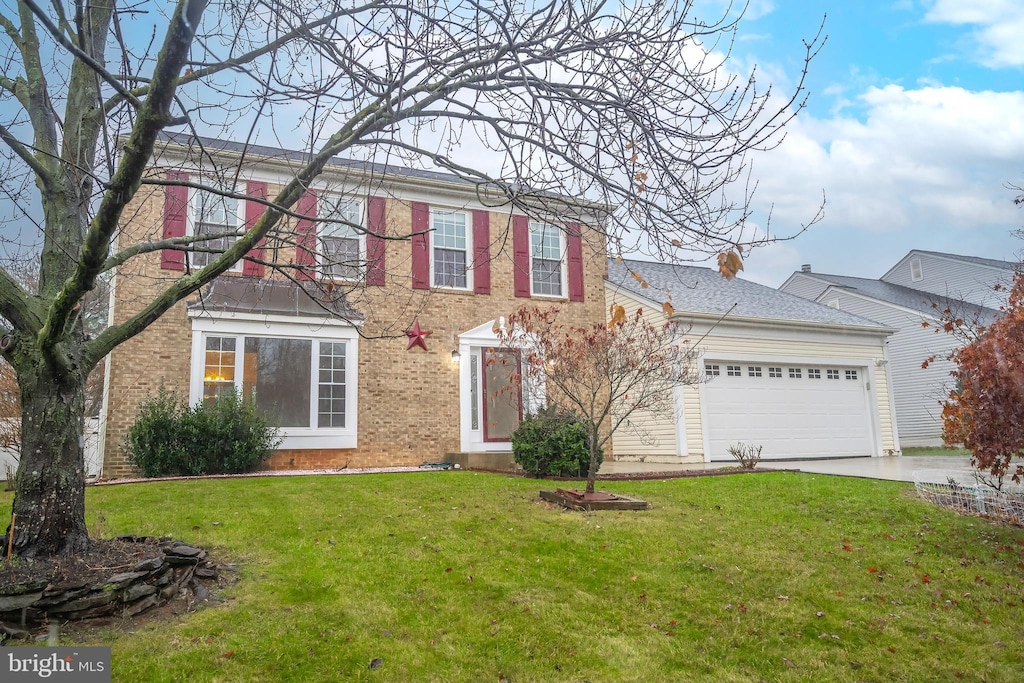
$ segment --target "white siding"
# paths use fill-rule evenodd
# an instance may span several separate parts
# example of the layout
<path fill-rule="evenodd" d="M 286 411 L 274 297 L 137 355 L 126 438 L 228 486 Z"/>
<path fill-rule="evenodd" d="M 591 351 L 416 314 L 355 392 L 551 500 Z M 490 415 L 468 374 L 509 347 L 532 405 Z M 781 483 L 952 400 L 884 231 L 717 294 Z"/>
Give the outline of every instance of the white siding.
<path fill-rule="evenodd" d="M 784 292 L 814 301 L 830 284 L 798 272 L 792 275 L 779 289 Z"/>
<path fill-rule="evenodd" d="M 625 424 L 617 430 L 612 439 L 614 457 L 619 458 L 642 457 L 649 460 L 653 456 L 667 459 L 679 456 L 676 422 L 678 416 L 670 414 L 655 414 L 648 411 L 636 411 L 629 418 L 629 424 Z M 643 314 L 654 325 L 664 324 L 667 319 L 662 310 L 653 304 L 639 301 L 629 296 L 614 293 L 606 288 L 608 305 L 617 304 L 625 308 L 627 315 L 633 315 L 638 307 L 643 308 Z"/>
<path fill-rule="evenodd" d="M 728 324 L 723 324 L 701 341 L 700 349 L 707 358 L 729 358 L 745 361 L 751 358 L 758 358 L 799 359 L 815 361 L 824 366 L 837 364 L 834 360 L 859 361 L 870 374 L 873 403 L 871 410 L 883 455 L 898 449 L 893 421 L 886 368 L 877 366 L 874 362 L 885 357 L 884 341 L 881 336 L 845 335 L 839 332 L 817 332 L 812 325 L 781 331 L 767 326 L 763 329 L 726 331 Z M 656 443 L 645 443 L 633 433 L 622 431 L 613 436 L 614 457 L 638 456 L 663 458 L 679 454 L 675 420 L 672 416 L 659 416 L 653 419 L 648 420 L 645 430 L 655 438 Z M 681 437 L 685 442 L 685 461 L 703 461 L 705 451 L 699 386 L 681 387 L 682 401 L 682 421 L 686 428 Z M 606 287 L 608 304 L 617 303 L 632 311 L 639 305 L 656 320 L 664 320 L 663 314 L 657 307 Z M 698 359 L 698 364 L 703 368 L 703 359 Z"/>
<path fill-rule="evenodd" d="M 948 395 L 949 373 L 953 366 L 945 357 L 956 344 L 952 336 L 941 332 L 935 333 L 935 326 L 921 327 L 925 319 L 921 314 L 848 293 L 836 288 L 822 295 L 823 299 L 839 298 L 841 309 L 901 330 L 889 338 L 887 353 L 899 436 L 901 446 L 932 446 L 941 444 L 941 401 Z M 937 358 L 926 370 L 921 367 L 923 362 L 933 355 Z"/>
<path fill-rule="evenodd" d="M 996 309 L 1007 302 L 1009 286 L 1012 282 L 1012 271 L 929 254 L 912 252 L 883 277 L 883 281 L 924 291 L 956 301 L 964 301 L 980 306 Z M 911 260 L 916 257 L 920 259 L 922 279 L 914 281 L 911 275 Z M 996 284 L 1004 285 L 1004 289 L 1000 293 L 993 289 Z"/>

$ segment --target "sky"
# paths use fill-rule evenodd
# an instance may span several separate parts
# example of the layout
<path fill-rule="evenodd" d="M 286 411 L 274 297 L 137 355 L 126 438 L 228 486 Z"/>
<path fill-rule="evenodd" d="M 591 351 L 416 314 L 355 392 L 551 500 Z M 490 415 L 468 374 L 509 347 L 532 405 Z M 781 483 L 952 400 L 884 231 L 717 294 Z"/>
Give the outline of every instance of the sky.
<path fill-rule="evenodd" d="M 824 218 L 800 236 L 753 251 L 746 260 L 744 278 L 776 287 L 804 263 L 817 272 L 879 278 L 912 248 L 1018 261 L 1024 242 L 1010 233 L 1024 226 L 1024 206 L 1014 206 L 1015 191 L 1007 185 L 1024 185 L 1024 15 L 1019 0 L 750 0 L 732 55 L 738 65 L 757 64 L 758 74 L 785 93 L 798 79 L 804 52 L 802 40 L 813 38 L 824 17 L 827 42 L 811 65 L 806 85 L 811 97 L 806 108 L 790 126 L 782 146 L 753 158 L 753 177 L 759 182 L 754 204 L 761 221 L 771 206 L 771 234 L 782 236 L 792 234 L 813 217 L 824 193 Z M 712 12 L 725 4 L 719 0 L 703 0 L 697 10 Z"/>

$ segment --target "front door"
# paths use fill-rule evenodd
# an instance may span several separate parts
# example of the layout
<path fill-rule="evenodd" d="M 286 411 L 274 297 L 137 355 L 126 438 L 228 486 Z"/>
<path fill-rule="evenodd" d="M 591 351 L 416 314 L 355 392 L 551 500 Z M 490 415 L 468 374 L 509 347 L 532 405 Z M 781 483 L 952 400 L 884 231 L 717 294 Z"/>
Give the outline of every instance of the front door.
<path fill-rule="evenodd" d="M 507 442 L 522 418 L 522 392 L 519 377 L 520 368 L 518 352 L 511 349 L 486 348 L 482 350 L 483 437 L 485 442 Z"/>

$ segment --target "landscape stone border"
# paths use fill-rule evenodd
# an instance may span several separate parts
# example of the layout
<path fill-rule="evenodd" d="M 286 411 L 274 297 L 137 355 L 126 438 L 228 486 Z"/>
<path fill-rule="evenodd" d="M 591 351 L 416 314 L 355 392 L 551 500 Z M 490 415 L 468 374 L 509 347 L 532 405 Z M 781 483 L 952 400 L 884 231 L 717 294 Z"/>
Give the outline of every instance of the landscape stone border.
<path fill-rule="evenodd" d="M 28 633 L 19 629 L 36 626 L 48 620 L 68 621 L 109 617 L 130 617 L 166 603 L 177 595 L 190 592 L 200 601 L 209 598 L 210 592 L 203 583 L 217 580 L 220 574 L 219 568 L 210 560 L 205 550 L 176 540 L 122 535 L 114 540 L 128 543 L 151 544 L 158 546 L 163 555 L 141 561 L 129 570 L 118 573 L 98 582 L 53 584 L 47 581 L 38 581 L 19 584 L 0 591 L 0 629 L 4 635 L 12 637 L 28 637 Z"/>

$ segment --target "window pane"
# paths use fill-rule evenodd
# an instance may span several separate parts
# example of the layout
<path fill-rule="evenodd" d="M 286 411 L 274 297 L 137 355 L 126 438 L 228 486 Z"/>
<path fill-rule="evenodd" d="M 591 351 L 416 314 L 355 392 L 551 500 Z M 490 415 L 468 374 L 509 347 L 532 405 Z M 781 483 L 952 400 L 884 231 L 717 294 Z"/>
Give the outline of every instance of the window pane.
<path fill-rule="evenodd" d="M 223 393 L 234 388 L 235 372 L 235 347 L 236 341 L 234 337 L 217 337 L 211 336 L 206 338 L 206 345 L 204 375 L 204 388 L 203 397 L 204 401 L 213 401 Z"/>
<path fill-rule="evenodd" d="M 532 262 L 533 272 L 532 271 L 533 293 L 537 294 L 561 296 L 562 292 L 561 277 L 561 262 L 534 258 Z"/>
<path fill-rule="evenodd" d="M 435 209 L 432 213 L 433 243 L 435 247 L 449 249 L 466 250 L 466 230 L 465 213 L 439 210 Z"/>
<path fill-rule="evenodd" d="M 324 275 L 346 279 L 358 279 L 360 268 L 360 251 L 358 238 L 323 237 L 321 241 L 321 267 Z"/>
<path fill-rule="evenodd" d="M 463 288 L 467 287 L 466 252 L 447 249 L 434 248 L 434 286 L 449 287 Z"/>
<path fill-rule="evenodd" d="M 535 259 L 556 260 L 561 260 L 561 243 L 559 230 L 554 226 L 547 224 L 531 223 L 531 254 Z"/>
<path fill-rule="evenodd" d="M 238 199 L 221 196 L 212 192 L 196 190 L 194 222 L 194 234 L 198 237 L 206 235 L 217 235 L 229 232 L 236 232 L 239 226 L 238 213 Z M 237 234 L 194 243 L 196 248 L 211 250 L 219 253 L 231 247 L 237 240 Z M 218 253 L 197 252 L 190 254 L 192 266 L 203 267 L 216 258 Z"/>
<path fill-rule="evenodd" d="M 318 413 L 318 426 L 322 428 L 331 427 L 345 428 L 345 418 L 346 344 L 342 342 L 337 343 L 321 342 L 319 346 Z"/>
<path fill-rule="evenodd" d="M 323 205 L 322 217 L 334 221 L 346 221 L 351 224 L 331 222 L 322 222 L 318 224 L 318 231 L 322 237 L 357 238 L 360 233 L 354 226 L 363 227 L 362 215 L 363 215 L 361 202 L 345 198 L 327 196 L 322 199 Z"/>
<path fill-rule="evenodd" d="M 312 350 L 312 340 L 246 337 L 244 344 L 243 373 L 243 395 L 248 399 L 254 399 L 257 412 L 279 427 L 310 427 L 310 377 Z"/>
<path fill-rule="evenodd" d="M 479 380 L 478 363 L 478 358 L 476 353 L 470 353 L 470 392 L 471 430 L 479 430 L 479 389 L 478 384 Z"/>

